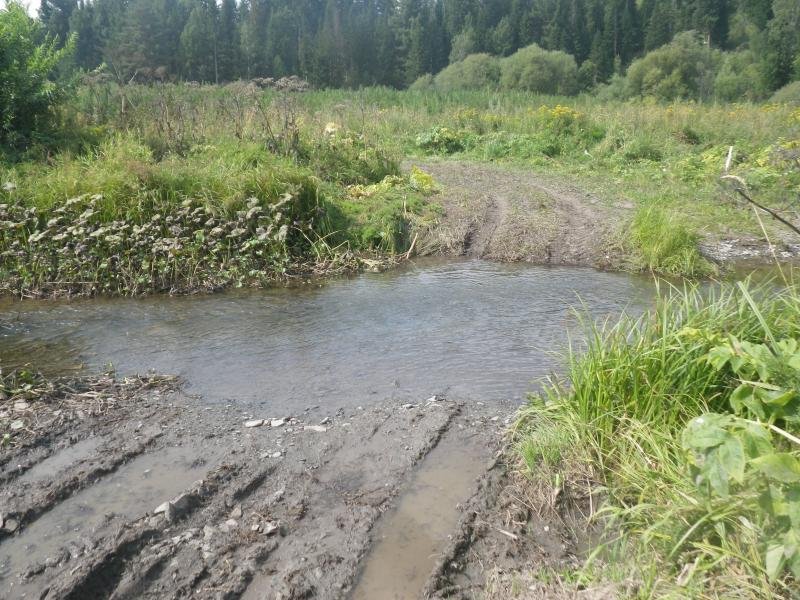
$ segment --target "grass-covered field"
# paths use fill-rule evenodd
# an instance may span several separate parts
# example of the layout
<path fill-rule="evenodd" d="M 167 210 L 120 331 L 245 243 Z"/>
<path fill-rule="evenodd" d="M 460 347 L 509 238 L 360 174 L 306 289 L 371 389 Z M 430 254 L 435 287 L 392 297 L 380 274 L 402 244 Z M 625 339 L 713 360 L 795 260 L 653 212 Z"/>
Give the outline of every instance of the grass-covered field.
<path fill-rule="evenodd" d="M 631 267 L 669 274 L 698 276 L 714 270 L 696 251 L 699 238 L 762 234 L 757 218 L 720 180 L 731 145 L 734 149 L 731 172 L 743 178 L 758 199 L 792 217 L 800 187 L 800 110 L 789 105 L 608 104 L 586 97 L 567 99 L 520 93 L 393 91 L 381 88 L 285 95 L 238 83 L 222 87 L 178 85 L 136 86 L 84 85 L 60 111 L 62 137 L 5 159 L 0 167 L 5 228 L 0 235 L 4 288 L 14 293 L 47 293 L 58 288 L 85 293 L 126 293 L 217 287 L 307 271 L 310 264 L 343 264 L 351 252 L 401 253 L 409 249 L 415 224 L 434 221 L 437 210 L 429 182 L 400 177 L 402 159 L 435 155 L 479 161 L 503 161 L 574 181 L 607 201 L 631 205 L 631 220 L 619 223 L 619 244 L 625 247 Z M 279 219 L 253 220 L 256 209 L 279 213 Z M 156 238 L 164 250 L 145 257 Z"/>

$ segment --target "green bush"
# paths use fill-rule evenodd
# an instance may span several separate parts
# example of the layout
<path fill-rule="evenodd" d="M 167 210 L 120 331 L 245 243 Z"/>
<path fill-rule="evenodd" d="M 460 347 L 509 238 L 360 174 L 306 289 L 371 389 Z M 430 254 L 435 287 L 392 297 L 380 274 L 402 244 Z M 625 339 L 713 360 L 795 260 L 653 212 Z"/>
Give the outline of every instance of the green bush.
<path fill-rule="evenodd" d="M 676 36 L 673 42 L 649 53 L 630 66 L 626 78 L 626 92 L 629 97 L 653 97 L 659 100 L 669 101 L 679 99 L 708 99 L 713 93 L 713 84 L 721 58 L 721 53 L 706 46 L 694 32 L 685 32 Z"/>
<path fill-rule="evenodd" d="M 419 77 L 418 79 L 409 86 L 409 90 L 416 91 L 428 91 L 434 88 L 434 84 L 435 80 L 434 76 L 428 73 Z"/>
<path fill-rule="evenodd" d="M 575 95 L 579 89 L 577 64 L 572 56 L 560 51 L 546 51 L 535 44 L 520 50 L 501 61 L 501 88 L 508 90 L 518 90 L 555 95 Z"/>
<path fill-rule="evenodd" d="M 725 54 L 722 65 L 715 79 L 714 86 L 715 95 L 718 100 L 731 102 L 754 101 L 763 99 L 767 94 L 760 71 L 760 64 L 755 54 L 751 50 Z"/>
<path fill-rule="evenodd" d="M 488 54 L 473 54 L 468 56 L 462 61 L 452 64 L 439 73 L 435 78 L 435 86 L 438 90 L 443 91 L 496 88 L 500 78 L 500 60 Z"/>
<path fill-rule="evenodd" d="M 778 104 L 785 104 L 800 105 L 800 80 L 787 85 L 775 92 L 775 94 L 771 97 L 770 102 Z"/>
<path fill-rule="evenodd" d="M 464 136 L 460 132 L 454 131 L 446 127 L 436 127 L 431 130 L 418 136 L 415 144 L 420 148 L 429 152 L 444 154 L 452 154 L 465 150 Z"/>
<path fill-rule="evenodd" d="M 50 78 L 57 66 L 72 50 L 72 42 L 58 50 L 55 40 L 45 36 L 41 23 L 29 17 L 21 4 L 12 1 L 0 14 L 0 143 L 12 147 L 23 145 L 45 132 L 52 126 L 54 108 L 63 95 L 63 90 Z"/>

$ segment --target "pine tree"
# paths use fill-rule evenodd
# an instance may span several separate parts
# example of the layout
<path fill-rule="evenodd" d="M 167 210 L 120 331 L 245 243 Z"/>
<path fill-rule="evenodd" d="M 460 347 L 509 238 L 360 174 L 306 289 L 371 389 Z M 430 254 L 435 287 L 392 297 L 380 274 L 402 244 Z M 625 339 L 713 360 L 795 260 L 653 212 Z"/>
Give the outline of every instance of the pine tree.
<path fill-rule="evenodd" d="M 42 0 L 39 9 L 39 19 L 43 23 L 48 34 L 56 37 L 62 47 L 67 41 L 70 31 L 70 18 L 73 12 L 78 6 L 77 0 Z"/>
<path fill-rule="evenodd" d="M 217 27 L 217 10 L 216 3 L 211 0 L 202 0 L 196 2 L 189 15 L 188 20 L 180 36 L 180 43 L 182 70 L 184 77 L 190 80 L 205 82 L 219 82 L 219 77 Z"/>
<path fill-rule="evenodd" d="M 70 17 L 69 24 L 70 33 L 75 33 L 77 37 L 73 59 L 76 66 L 81 69 L 91 70 L 99 66 L 102 61 L 102 49 L 94 28 L 94 5 L 81 1 Z"/>
<path fill-rule="evenodd" d="M 223 81 L 231 81 L 239 76 L 242 59 L 240 55 L 240 42 L 238 16 L 238 9 L 236 5 L 236 0 L 222 0 L 219 19 L 218 52 L 219 78 Z"/>

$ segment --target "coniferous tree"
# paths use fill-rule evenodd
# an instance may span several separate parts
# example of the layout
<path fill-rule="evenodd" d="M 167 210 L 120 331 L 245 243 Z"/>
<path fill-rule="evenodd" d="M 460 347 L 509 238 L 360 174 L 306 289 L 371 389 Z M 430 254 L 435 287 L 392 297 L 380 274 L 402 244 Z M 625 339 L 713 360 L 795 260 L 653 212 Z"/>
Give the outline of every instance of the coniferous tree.
<path fill-rule="evenodd" d="M 187 79 L 202 82 L 219 82 L 218 46 L 217 31 L 217 6 L 213 0 L 205 0 L 195 3 L 180 37 L 180 50 L 183 74 Z"/>
<path fill-rule="evenodd" d="M 239 76 L 242 59 L 240 55 L 241 48 L 239 32 L 238 11 L 235 0 L 223 0 L 220 9 L 218 35 L 218 58 L 219 76 L 222 81 L 232 81 Z"/>
<path fill-rule="evenodd" d="M 297 74 L 320 86 L 354 86 L 379 84 L 403 87 L 426 73 L 433 73 L 480 51 L 506 57 L 533 43 L 574 56 L 583 87 L 607 80 L 616 72 L 622 73 L 635 59 L 670 42 L 683 31 L 696 30 L 706 44 L 715 48 L 748 50 L 758 57 L 759 70 L 769 90 L 800 76 L 799 0 L 42 0 L 41 19 L 46 31 L 64 41 L 70 33 L 78 34 L 74 65 L 89 70 L 105 61 L 119 77 L 144 79 L 183 78 L 209 82 Z M 729 75 L 740 61 L 727 62 Z"/>

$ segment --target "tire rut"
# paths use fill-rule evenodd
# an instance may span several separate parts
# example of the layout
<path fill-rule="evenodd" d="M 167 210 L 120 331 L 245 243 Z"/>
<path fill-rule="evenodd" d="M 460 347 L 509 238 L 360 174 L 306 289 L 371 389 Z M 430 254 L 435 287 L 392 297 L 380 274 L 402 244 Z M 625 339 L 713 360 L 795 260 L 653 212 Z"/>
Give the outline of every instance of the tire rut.
<path fill-rule="evenodd" d="M 436 200 L 443 206 L 443 216 L 439 222 L 425 232 L 418 246 L 421 254 L 455 255 L 509 262 L 528 262 L 542 264 L 604 267 L 609 268 L 622 264 L 623 256 L 612 242 L 615 232 L 626 217 L 622 209 L 605 205 L 596 197 L 566 183 L 525 171 L 488 164 L 451 161 L 414 163 L 432 174 L 443 190 Z"/>
<path fill-rule="evenodd" d="M 402 493 L 415 470 L 457 418 L 459 432 L 488 440 L 498 433 L 480 409 L 458 417 L 463 405 L 440 398 L 401 407 L 388 401 L 368 410 L 341 409 L 335 414 L 314 416 L 315 409 L 259 427 L 246 428 L 240 407 L 209 407 L 178 393 L 160 397 L 161 409 L 151 404 L 139 411 L 119 407 L 116 435 L 104 428 L 102 415 L 83 421 L 81 426 L 105 436 L 99 450 L 57 474 L 52 480 L 23 485 L 12 472 L 8 498 L 15 502 L 14 515 L 29 511 L 15 534 L 0 544 L 0 598 L 15 598 L 124 600 L 129 599 L 202 598 L 342 598 L 354 585 L 362 560 L 371 548 L 373 526 Z M 135 487 L 134 503 L 119 511 L 103 490 L 118 481 Z M 79 533 L 72 533 L 71 522 L 81 505 L 97 507 L 99 519 L 84 523 Z M 26 503 L 23 497 L 32 490 L 49 500 L 46 511 L 36 498 Z M 39 549 L 29 557 L 22 549 L 33 541 Z M 193 456 L 199 459 L 196 466 L 181 462 Z M 63 522 L 67 531 L 49 534 Z M 141 439 L 133 440 L 130 433 L 139 431 Z M 17 557 L 3 564 L 9 554 Z"/>

